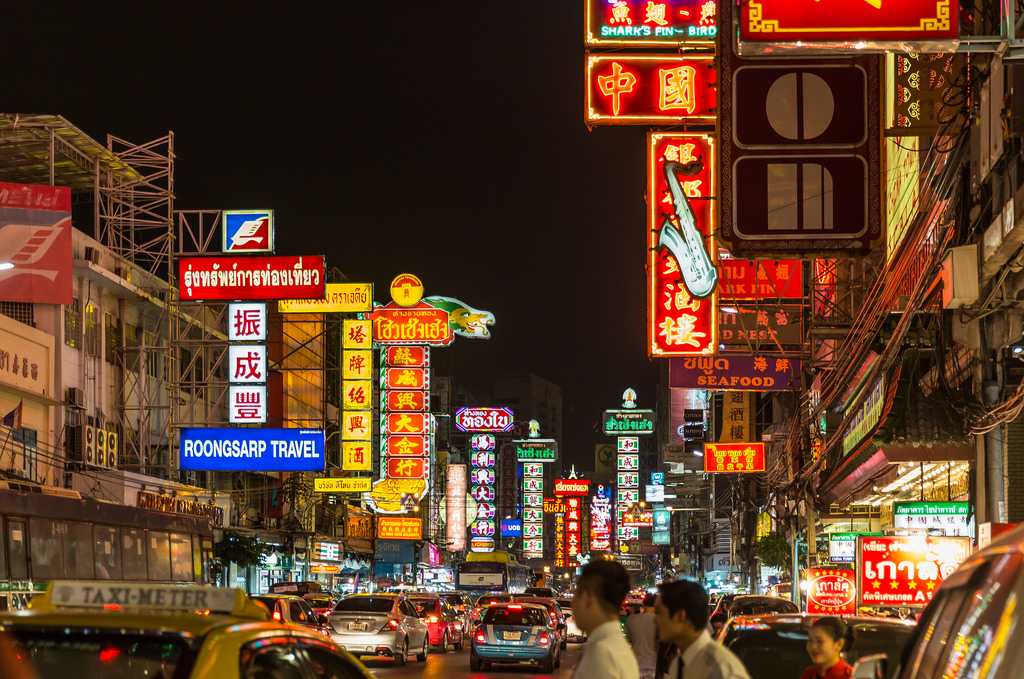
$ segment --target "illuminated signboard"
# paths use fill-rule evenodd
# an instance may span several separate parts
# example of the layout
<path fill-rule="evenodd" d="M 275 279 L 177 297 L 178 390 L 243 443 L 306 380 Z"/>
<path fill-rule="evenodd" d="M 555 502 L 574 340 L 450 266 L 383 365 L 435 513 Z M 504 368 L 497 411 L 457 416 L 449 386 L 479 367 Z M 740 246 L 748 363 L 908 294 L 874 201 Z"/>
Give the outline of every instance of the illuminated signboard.
<path fill-rule="evenodd" d="M 281 313 L 344 313 L 371 312 L 373 303 L 373 287 L 371 283 L 328 283 L 325 287 L 325 296 L 321 299 L 307 299 L 279 300 L 277 310 Z"/>
<path fill-rule="evenodd" d="M 249 253 L 274 252 L 274 222 L 272 210 L 224 210 L 222 214 L 222 251 L 226 253 Z"/>
<path fill-rule="evenodd" d="M 717 347 L 717 247 L 713 234 L 715 227 L 716 155 L 715 140 L 712 136 L 680 133 L 651 133 L 648 138 L 648 217 L 646 227 L 648 251 L 647 278 L 648 353 L 654 357 L 664 357 L 713 354 Z"/>
<path fill-rule="evenodd" d="M 585 22 L 585 38 L 587 46 L 628 47 L 660 46 L 665 47 L 713 42 L 717 34 L 717 0 L 585 0 L 586 13 Z"/>
<path fill-rule="evenodd" d="M 856 575 L 854 570 L 850 569 L 816 567 L 805 570 L 804 580 L 809 583 L 807 599 L 807 612 L 816 615 L 837 615 L 841 616 L 856 615 L 857 610 L 856 595 Z"/>
<path fill-rule="evenodd" d="M 606 410 L 603 414 L 603 429 L 605 434 L 612 436 L 622 434 L 628 434 L 633 435 L 654 433 L 654 410 Z"/>
<path fill-rule="evenodd" d="M 513 442 L 515 446 L 516 453 L 516 457 L 519 462 L 554 462 L 557 458 L 557 442 L 553 439 L 529 439 L 527 440 L 517 440 Z"/>
<path fill-rule="evenodd" d="M 234 424 L 239 423 L 254 423 L 261 424 L 266 422 L 267 416 L 267 391 L 265 386 L 250 386 L 230 385 L 228 395 L 229 422 Z"/>
<path fill-rule="evenodd" d="M 678 124 L 686 122 L 713 123 L 717 107 L 717 76 L 713 56 L 684 56 L 666 54 L 662 55 L 587 55 L 586 121 L 594 125 L 637 125 Z"/>
<path fill-rule="evenodd" d="M 439 346 L 449 346 L 454 339 L 454 334 L 450 325 L 448 312 L 423 303 L 418 304 L 413 307 L 403 307 L 393 302 L 376 308 L 369 316 L 373 329 L 373 342 L 380 344 L 401 344 Z"/>
<path fill-rule="evenodd" d="M 473 537 L 493 537 L 497 531 L 497 524 L 494 518 L 495 510 L 493 503 L 496 497 L 495 483 L 496 479 L 495 471 L 496 457 L 494 452 L 495 442 L 493 435 L 487 434 L 476 434 L 471 437 L 470 443 L 472 451 L 471 459 L 472 473 L 471 471 L 472 495 L 478 503 L 477 519 L 469 529 Z M 475 546 L 471 543 L 471 551 L 480 551 Z"/>
<path fill-rule="evenodd" d="M 371 489 L 372 479 L 368 477 L 349 477 L 345 478 L 318 478 L 314 479 L 314 492 L 333 493 L 358 493 L 367 492 Z"/>
<path fill-rule="evenodd" d="M 591 499 L 590 521 L 591 525 L 590 536 L 590 551 L 596 552 L 609 550 L 611 546 L 612 517 L 610 491 L 606 485 L 598 484 L 596 493 Z"/>
<path fill-rule="evenodd" d="M 322 471 L 324 467 L 324 434 L 323 430 L 290 428 L 248 428 L 227 427 L 223 428 L 181 428 L 180 433 L 180 466 L 182 470 L 201 471 Z"/>
<path fill-rule="evenodd" d="M 741 43 L 798 43 L 809 48 L 815 48 L 814 43 L 872 46 L 877 43 L 896 43 L 934 41 L 950 41 L 958 39 L 959 0 L 866 0 L 835 2 L 824 12 L 819 0 L 747 0 L 741 5 L 740 22 Z"/>
<path fill-rule="evenodd" d="M 765 471 L 766 464 L 765 455 L 765 444 L 761 442 L 747 442 L 743 443 L 705 443 L 704 450 L 705 473 L 749 473 Z"/>
<path fill-rule="evenodd" d="M 512 409 L 505 407 L 462 407 L 457 410 L 454 419 L 455 426 L 459 431 L 468 432 L 487 432 L 502 433 L 512 431 L 514 420 Z"/>
<path fill-rule="evenodd" d="M 582 526 L 584 518 L 582 510 L 583 502 L 580 497 L 571 497 L 567 499 L 568 508 L 565 514 L 566 567 L 574 567 L 578 562 L 578 558 L 583 551 L 582 538 Z"/>
<path fill-rule="evenodd" d="M 377 538 L 391 540 L 422 540 L 422 519 L 409 517 L 379 516 L 377 520 Z"/>
<path fill-rule="evenodd" d="M 264 342 L 267 338 L 267 305 L 263 303 L 234 303 L 228 305 L 228 340 L 232 342 Z"/>
<path fill-rule="evenodd" d="M 522 537 L 523 526 L 521 519 L 503 519 L 500 524 L 501 528 L 501 537 L 506 538 L 517 538 Z"/>
<path fill-rule="evenodd" d="M 232 257 L 184 257 L 179 259 L 179 290 L 182 301 L 225 300 L 266 300 L 322 298 L 324 293 L 325 260 L 323 256 L 236 256 Z"/>
<path fill-rule="evenodd" d="M 544 557 L 544 543 L 543 539 L 545 499 L 543 495 L 544 464 L 536 462 L 527 462 L 522 465 L 523 471 L 523 557 L 528 559 L 535 558 L 539 559 Z"/>
<path fill-rule="evenodd" d="M 803 307 L 794 305 L 790 306 L 761 304 L 756 306 L 727 306 L 723 304 L 720 308 L 719 319 L 720 342 L 725 347 L 724 351 L 777 351 L 779 347 L 799 347 L 803 341 Z"/>
<path fill-rule="evenodd" d="M 720 356 L 685 357 L 672 360 L 669 365 L 669 385 L 674 388 L 767 391 L 799 390 L 802 364 L 800 359 L 784 357 L 772 357 L 756 355 L 718 355 Z"/>
<path fill-rule="evenodd" d="M 554 537 L 555 556 L 554 561 L 556 568 L 567 568 L 565 545 L 565 518 L 564 514 L 555 514 Z"/>
<path fill-rule="evenodd" d="M 385 420 L 385 432 L 388 434 L 415 434 L 424 435 L 428 433 L 429 429 L 429 422 L 428 415 L 424 413 L 401 413 L 387 413 Z"/>
<path fill-rule="evenodd" d="M 803 284 L 803 268 L 801 260 L 792 259 L 778 260 L 756 260 L 723 258 L 717 263 L 721 276 L 719 282 L 719 297 L 723 300 L 797 299 L 804 297 Z"/>
<path fill-rule="evenodd" d="M 554 484 L 554 496 L 588 496 L 590 487 L 590 481 L 585 479 L 555 479 Z"/>
<path fill-rule="evenodd" d="M 971 542 L 969 538 L 916 535 L 912 536 L 862 536 L 858 538 L 858 596 L 861 606 L 926 606 L 941 584 L 971 553 Z"/>
<path fill-rule="evenodd" d="M 971 511 L 971 505 L 967 502 L 895 502 L 893 506 L 893 524 L 896 529 L 904 529 L 941 530 L 943 535 L 970 537 Z"/>
<path fill-rule="evenodd" d="M 466 510 L 467 472 L 466 466 L 461 464 L 449 464 L 447 468 L 446 504 L 446 532 L 447 548 L 449 552 L 460 552 L 464 550 L 466 545 Z"/>

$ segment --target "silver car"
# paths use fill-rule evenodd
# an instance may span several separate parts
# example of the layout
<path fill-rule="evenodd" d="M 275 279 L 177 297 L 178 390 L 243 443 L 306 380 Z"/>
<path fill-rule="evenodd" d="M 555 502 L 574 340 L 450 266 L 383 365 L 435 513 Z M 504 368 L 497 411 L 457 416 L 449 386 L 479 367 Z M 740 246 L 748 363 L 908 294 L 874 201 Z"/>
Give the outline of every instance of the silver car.
<path fill-rule="evenodd" d="M 370 594 L 350 596 L 340 601 L 329 616 L 332 629 L 331 639 L 339 646 L 356 656 L 392 657 L 398 665 L 404 665 L 410 652 L 415 653 L 417 661 L 425 661 L 429 650 L 428 628 L 425 621 L 417 616 L 416 610 L 403 594 Z"/>

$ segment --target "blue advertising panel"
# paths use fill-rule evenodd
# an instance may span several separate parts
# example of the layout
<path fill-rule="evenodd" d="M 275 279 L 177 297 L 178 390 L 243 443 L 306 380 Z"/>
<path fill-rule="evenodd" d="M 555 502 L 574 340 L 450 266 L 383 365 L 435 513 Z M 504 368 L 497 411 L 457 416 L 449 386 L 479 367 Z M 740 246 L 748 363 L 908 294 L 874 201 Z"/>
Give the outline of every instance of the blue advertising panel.
<path fill-rule="evenodd" d="M 206 471 L 322 471 L 325 463 L 324 456 L 325 440 L 323 431 L 315 429 L 278 428 L 182 428 L 180 436 L 180 466 L 183 470 Z"/>
<path fill-rule="evenodd" d="M 519 519 L 503 519 L 501 522 L 501 537 L 506 538 L 517 538 L 522 537 L 522 521 Z"/>
<path fill-rule="evenodd" d="M 665 472 L 651 472 L 651 485 L 665 485 Z"/>
<path fill-rule="evenodd" d="M 242 252 L 247 253 L 274 252 L 274 227 L 272 210 L 225 210 L 222 217 L 223 221 L 223 232 L 222 251 L 226 253 Z"/>
<path fill-rule="evenodd" d="M 391 563 L 414 564 L 416 555 L 415 552 L 415 542 L 404 540 L 382 540 L 378 539 L 375 543 L 375 560 L 379 563 Z"/>

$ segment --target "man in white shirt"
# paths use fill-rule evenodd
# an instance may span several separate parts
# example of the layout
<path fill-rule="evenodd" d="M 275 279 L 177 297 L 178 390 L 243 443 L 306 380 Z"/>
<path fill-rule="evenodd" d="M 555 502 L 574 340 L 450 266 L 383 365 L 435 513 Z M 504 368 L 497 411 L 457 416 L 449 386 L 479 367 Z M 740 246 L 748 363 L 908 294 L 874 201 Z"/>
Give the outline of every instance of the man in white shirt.
<path fill-rule="evenodd" d="M 656 598 L 652 593 L 645 596 L 642 610 L 628 617 L 626 621 L 626 631 L 639 666 L 641 679 L 655 679 L 657 663 L 658 642 L 654 608 Z"/>
<path fill-rule="evenodd" d="M 598 559 L 585 566 L 577 580 L 572 609 L 578 626 L 589 636 L 574 672 L 575 679 L 639 679 L 639 668 L 633 652 L 621 631 L 619 620 L 619 610 L 629 590 L 630 583 L 628 574 L 619 562 Z"/>
<path fill-rule="evenodd" d="M 708 596 L 698 583 L 687 581 L 677 581 L 659 584 L 659 594 L 655 608 L 656 620 L 661 640 L 674 643 L 680 651 L 669 666 L 665 679 L 750 679 L 748 672 L 738 657 L 722 645 L 714 641 L 707 630 L 708 614 Z"/>

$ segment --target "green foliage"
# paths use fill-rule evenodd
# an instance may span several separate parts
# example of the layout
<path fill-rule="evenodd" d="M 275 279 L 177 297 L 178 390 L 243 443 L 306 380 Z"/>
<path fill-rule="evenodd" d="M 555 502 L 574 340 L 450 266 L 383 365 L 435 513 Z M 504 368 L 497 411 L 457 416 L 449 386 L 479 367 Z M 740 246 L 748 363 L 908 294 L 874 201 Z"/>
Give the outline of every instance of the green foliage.
<path fill-rule="evenodd" d="M 232 561 L 240 568 L 265 565 L 265 558 L 270 550 L 268 546 L 260 544 L 258 537 L 242 535 L 231 531 L 226 531 L 223 539 L 214 545 L 214 556 L 225 566 Z"/>
<path fill-rule="evenodd" d="M 772 533 L 756 541 L 755 546 L 756 554 L 765 566 L 774 567 L 780 569 L 789 569 L 791 558 L 790 551 L 790 544 L 784 535 L 777 533 Z"/>

